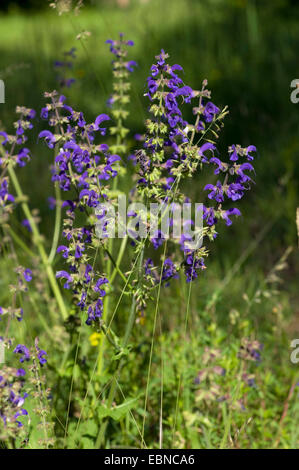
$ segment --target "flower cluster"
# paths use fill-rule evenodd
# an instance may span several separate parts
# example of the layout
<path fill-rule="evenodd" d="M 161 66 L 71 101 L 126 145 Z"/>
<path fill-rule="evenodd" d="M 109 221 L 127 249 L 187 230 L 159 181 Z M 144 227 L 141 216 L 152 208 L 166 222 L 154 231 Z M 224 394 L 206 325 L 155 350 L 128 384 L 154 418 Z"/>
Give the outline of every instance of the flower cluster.
<path fill-rule="evenodd" d="M 192 176 L 200 169 L 212 167 L 215 175 L 224 174 L 224 182 L 218 180 L 214 183 L 207 184 L 203 189 L 208 192 L 209 206 L 206 202 L 203 206 L 203 219 L 205 226 L 201 235 L 202 239 L 213 241 L 217 235 L 215 228 L 218 221 L 222 219 L 228 226 L 232 224 L 231 216 L 241 216 L 240 210 L 235 207 L 223 208 L 224 200 L 238 201 L 250 187 L 252 181 L 247 172 L 254 172 L 251 162 L 256 148 L 251 145 L 245 148 L 233 144 L 228 150 L 228 157 L 225 161 L 221 160 L 214 141 L 223 125 L 223 120 L 228 112 L 225 107 L 223 111 L 210 100 L 210 91 L 206 89 L 207 81 L 203 82 L 201 90 L 194 90 L 185 84 L 179 74 L 183 69 L 178 63 L 172 66 L 167 63 L 168 55 L 163 49 L 156 58 L 157 62 L 151 68 L 151 73 L 147 80 L 147 95 L 150 101 L 151 119 L 146 120 L 146 134 L 143 140 L 143 148 L 135 152 L 139 178 L 137 188 L 142 198 L 150 202 L 157 202 L 168 205 L 170 212 L 168 227 L 172 226 L 171 212 L 176 203 L 185 203 L 189 201 L 181 191 L 179 184 L 183 178 Z M 198 250 L 191 249 L 189 243 L 192 239 L 189 231 L 182 227 L 182 234 L 179 244 L 183 254 L 183 261 L 180 262 L 185 272 L 187 282 L 194 280 L 205 267 L 204 257 L 209 253 L 204 245 Z M 156 250 L 169 239 L 173 242 L 177 242 L 159 229 L 150 240 Z M 199 102 L 191 108 L 196 121 L 192 124 L 184 120 L 183 105 L 192 103 L 195 98 Z M 190 228 L 195 223 L 192 218 L 188 223 Z M 156 221 L 161 222 L 159 216 Z"/>
<path fill-rule="evenodd" d="M 114 77 L 113 92 L 110 102 L 112 118 L 112 125 L 109 129 L 110 134 L 117 136 L 115 145 L 109 147 L 106 143 L 97 143 L 97 136 L 106 136 L 105 122 L 111 119 L 107 114 L 99 114 L 91 125 L 86 122 L 83 113 L 74 111 L 66 102 L 66 98 L 55 92 L 44 94 L 50 100 L 41 112 L 41 116 L 54 131 L 48 129 L 41 132 L 39 137 L 44 139 L 48 147 L 55 150 L 55 162 L 52 172 L 52 179 L 67 196 L 61 206 L 67 210 L 62 235 L 65 241 L 58 247 L 57 251 L 68 264 L 68 269 L 61 270 L 56 273 L 57 279 L 64 279 L 64 288 L 71 289 L 77 301 L 77 306 L 87 314 L 86 324 L 90 324 L 101 319 L 103 308 L 103 299 L 106 293 L 105 287 L 109 280 L 103 274 L 99 275 L 89 261 L 94 255 L 94 248 L 100 243 L 95 234 L 95 223 L 105 217 L 105 212 L 94 215 L 94 210 L 100 203 L 109 201 L 113 203 L 113 192 L 110 187 L 110 180 L 115 179 L 119 172 L 124 171 L 120 164 L 121 158 L 118 154 L 124 153 L 126 149 L 124 139 L 128 131 L 122 124 L 129 114 L 126 108 L 129 98 L 130 84 L 127 77 L 137 63 L 127 60 L 126 46 L 133 46 L 133 41 L 125 41 L 121 33 L 120 39 L 116 41 L 108 40 L 111 51 L 115 56 L 113 63 L 113 73 Z M 86 218 L 82 224 L 82 216 Z M 80 225 L 76 222 L 80 218 Z"/>
<path fill-rule="evenodd" d="M 15 123 L 14 121 L 15 132 L 13 135 L 1 130 L 0 135 L 3 139 L 0 145 L 0 166 L 1 170 L 0 179 L 0 221 L 4 222 L 12 211 L 15 198 L 11 193 L 9 188 L 10 182 L 7 174 L 9 166 L 16 166 L 23 167 L 27 164 L 31 157 L 30 150 L 26 147 L 24 145 L 28 139 L 26 135 L 26 131 L 30 130 L 34 127 L 32 121 L 36 114 L 33 109 L 17 106 L 16 113 L 20 116 Z"/>
<path fill-rule="evenodd" d="M 28 415 L 27 411 L 23 406 L 28 395 L 28 385 L 26 382 L 27 373 L 25 369 L 25 364 L 31 364 L 30 368 L 36 369 L 36 362 L 42 367 L 47 361 L 46 359 L 47 353 L 38 347 L 38 338 L 36 338 L 34 348 L 29 348 L 23 344 L 19 344 L 14 348 L 13 353 L 20 356 L 19 361 L 23 367 L 16 368 L 3 365 L 0 372 L 0 438 L 15 438 L 23 424 L 19 417 Z M 12 341 L 0 338 L 1 342 L 8 348 L 12 346 Z"/>
<path fill-rule="evenodd" d="M 4 365 L 0 372 L 0 440 L 5 439 L 15 440 L 18 437 L 26 438 L 24 422 L 21 418 L 24 416 L 29 416 L 28 412 L 24 406 L 26 400 L 30 395 L 30 398 L 39 397 L 38 405 L 34 412 L 38 414 L 42 413 L 44 418 L 48 412 L 47 407 L 41 407 L 41 402 L 45 399 L 44 394 L 49 392 L 44 392 L 41 386 L 45 382 L 45 378 L 41 374 L 41 369 L 47 362 L 47 353 L 38 346 L 39 341 L 36 337 L 34 347 L 30 348 L 23 344 L 19 344 L 13 349 L 13 353 L 18 356 L 21 367 L 15 368 Z M 12 345 L 12 340 L 6 340 L 3 344 L 9 349 Z M 1 342 L 4 338 L 0 338 Z M 44 425 L 46 421 L 43 419 Z"/>
<path fill-rule="evenodd" d="M 23 424 L 19 417 L 28 415 L 27 411 L 23 406 L 28 395 L 24 390 L 25 377 L 26 373 L 23 368 L 18 368 L 18 369 L 4 365 L 1 370 L 0 375 L 0 439 L 13 438 L 19 433 L 19 428 L 22 428 Z"/>
<path fill-rule="evenodd" d="M 30 351 L 30 349 L 26 346 L 22 344 L 18 344 L 15 348 L 13 352 L 16 354 L 20 354 L 21 355 L 20 360 L 19 358 L 20 363 L 28 362 L 32 360 L 33 361 L 37 360 L 41 366 L 45 365 L 47 362 L 46 355 L 47 357 L 47 352 L 39 348 L 38 343 L 38 338 L 36 338 L 35 341 L 35 348 Z"/>
<path fill-rule="evenodd" d="M 229 149 L 229 162 L 224 162 L 216 157 L 211 157 L 209 163 L 217 166 L 213 173 L 216 175 L 223 173 L 226 175 L 223 184 L 218 180 L 215 184 L 207 184 L 204 189 L 205 191 L 209 191 L 208 198 L 222 204 L 226 197 L 232 201 L 236 201 L 242 198 L 245 192 L 250 189 L 250 183 L 252 183 L 252 179 L 244 172 L 248 171 L 253 172 L 254 170 L 253 166 L 247 161 L 254 160 L 250 152 L 256 152 L 256 149 L 252 144 L 246 148 L 239 146 L 232 145 Z M 226 211 L 221 214 L 227 225 L 231 225 L 230 215 L 240 215 L 240 211 L 234 208 Z M 248 160 L 242 163 L 242 159 Z M 228 180 L 233 178 L 233 180 Z"/>
<path fill-rule="evenodd" d="M 2 316 L 7 315 L 17 319 L 19 322 L 23 320 L 23 316 L 24 312 L 22 307 L 17 307 L 16 303 L 16 299 L 17 295 L 28 290 L 27 284 L 32 281 L 32 273 L 31 269 L 22 267 L 23 266 L 19 266 L 14 270 L 17 274 L 17 280 L 16 284 L 10 286 L 10 290 L 13 295 L 13 302 L 11 306 L 7 307 L 0 307 L 0 321 Z"/>
<path fill-rule="evenodd" d="M 100 287 L 109 281 L 103 276 L 97 276 L 89 261 L 91 257 L 89 250 L 93 248 L 98 241 L 95 235 L 95 217 L 93 213 L 94 208 L 101 202 L 108 201 L 110 192 L 107 182 L 117 176 L 115 165 L 121 158 L 117 155 L 111 153 L 108 145 L 104 143 L 96 144 L 96 135 L 105 136 L 107 130 L 102 124 L 110 119 L 108 115 L 104 114 L 99 115 L 92 124 L 87 124 L 82 112 L 77 112 L 65 103 L 65 97 L 53 92 L 45 95 L 52 100 L 42 109 L 41 116 L 46 119 L 51 127 L 55 127 L 56 133 L 46 130 L 42 131 L 38 136 L 44 139 L 49 148 L 57 148 L 54 166 L 52 172 L 52 180 L 58 183 L 63 192 L 70 192 L 75 190 L 76 197 L 70 196 L 63 202 L 62 207 L 66 209 L 66 215 L 62 234 L 65 240 L 64 244 L 59 246 L 57 251 L 66 261 L 69 267 L 68 271 L 64 270 L 58 271 L 56 277 L 64 279 L 64 288 L 71 289 L 78 299 L 77 304 L 81 310 L 87 312 L 87 325 L 101 317 L 103 304 L 102 299 L 106 292 Z M 84 212 L 86 217 L 86 224 L 76 227 L 76 216 L 80 217 Z"/>
<path fill-rule="evenodd" d="M 223 385 L 218 383 L 217 377 L 221 376 L 223 378 L 226 374 L 226 370 L 221 366 L 216 363 L 221 359 L 221 350 L 217 349 L 213 349 L 206 347 L 202 358 L 202 362 L 205 368 L 201 369 L 194 380 L 194 385 L 199 386 L 196 390 L 196 402 L 199 403 L 203 401 L 207 403 L 214 402 L 220 402 L 224 401 L 228 399 L 228 395 L 223 391 Z"/>
<path fill-rule="evenodd" d="M 163 265 L 161 276 L 161 281 L 165 283 L 165 286 L 169 285 L 169 281 L 172 279 L 178 279 L 179 275 L 178 276 L 179 267 L 175 264 L 171 258 L 166 258 Z M 154 262 L 151 258 L 147 258 L 144 264 L 144 268 L 145 276 L 150 277 L 154 284 L 159 283 L 160 279 L 157 270 L 154 266 Z"/>
<path fill-rule="evenodd" d="M 256 340 L 251 340 L 248 338 L 243 338 L 242 341 L 238 355 L 238 357 L 244 360 L 248 361 L 252 361 L 258 363 L 261 361 L 261 352 L 263 348 L 263 344 Z"/>
<path fill-rule="evenodd" d="M 200 406 L 203 402 L 205 405 L 210 405 L 214 408 L 216 403 L 220 404 L 224 402 L 232 409 L 236 409 L 240 411 L 245 411 L 246 409 L 245 405 L 247 396 L 248 387 L 255 387 L 254 375 L 248 373 L 236 374 L 236 381 L 240 382 L 239 391 L 238 395 L 234 395 L 234 391 L 228 386 L 230 382 L 223 379 L 219 379 L 219 377 L 225 377 L 227 373 L 226 369 L 216 363 L 224 359 L 223 352 L 219 349 L 213 349 L 206 347 L 205 348 L 202 359 L 203 364 L 206 367 L 199 371 L 194 381 L 196 387 L 195 396 L 195 401 Z"/>
<path fill-rule="evenodd" d="M 92 207 L 97 206 L 101 198 L 106 198 L 105 187 L 105 182 L 116 176 L 117 172 L 113 167 L 115 163 L 120 160 L 120 156 L 111 154 L 107 144 L 95 144 L 96 133 L 105 136 L 107 128 L 101 127 L 102 123 L 110 119 L 108 115 L 104 114 L 99 115 L 92 124 L 87 124 L 82 112 L 77 112 L 65 103 L 66 99 L 55 91 L 51 93 L 45 93 L 45 97 L 52 99 L 41 111 L 41 117 L 49 122 L 49 126 L 55 127 L 56 133 L 47 130 L 41 131 L 38 138 L 43 138 L 49 148 L 60 147 L 55 159 L 52 180 L 59 182 L 60 189 L 68 192 L 73 184 L 79 191 L 78 200 L 72 204 L 71 209 L 77 203 L 81 208 L 85 205 Z"/>
<path fill-rule="evenodd" d="M 126 151 L 126 146 L 124 140 L 129 131 L 124 125 L 124 121 L 128 118 L 129 112 L 127 106 L 131 100 L 129 94 L 131 86 L 129 79 L 129 75 L 133 72 L 137 64 L 134 60 L 128 60 L 127 55 L 128 55 L 127 46 L 133 46 L 134 42 L 131 40 L 125 40 L 123 34 L 121 33 L 118 40 L 107 40 L 106 43 L 110 45 L 110 52 L 115 56 L 112 62 L 113 78 L 113 92 L 107 101 L 107 105 L 111 110 L 112 117 L 116 124 L 110 127 L 110 134 L 117 136 L 117 140 L 112 148 L 114 153 L 124 154 Z"/>

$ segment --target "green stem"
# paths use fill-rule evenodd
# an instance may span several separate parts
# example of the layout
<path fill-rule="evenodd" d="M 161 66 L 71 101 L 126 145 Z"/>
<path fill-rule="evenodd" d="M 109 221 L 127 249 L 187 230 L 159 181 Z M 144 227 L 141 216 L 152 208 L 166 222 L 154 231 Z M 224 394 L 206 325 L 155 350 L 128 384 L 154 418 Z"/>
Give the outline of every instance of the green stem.
<path fill-rule="evenodd" d="M 101 337 L 99 343 L 98 365 L 98 375 L 101 375 L 103 368 L 103 363 L 104 353 L 106 345 L 106 339 L 105 335 L 101 335 Z M 109 294 L 105 296 L 103 306 L 103 310 L 102 319 L 104 323 L 106 323 L 107 317 L 109 311 L 109 307 L 110 301 L 111 296 Z M 108 258 L 107 267 L 107 275 L 109 281 L 110 279 L 111 271 L 112 267 L 112 263 L 110 258 Z M 109 248 L 112 248 L 110 242 L 109 244 Z M 112 240 L 111 238 L 109 242 Z"/>
<path fill-rule="evenodd" d="M 52 341 L 53 337 L 53 333 L 47 322 L 44 317 L 40 312 L 40 310 L 36 304 L 36 303 L 32 295 L 29 295 L 29 300 L 32 305 L 35 312 L 48 335 L 48 336 Z"/>
<path fill-rule="evenodd" d="M 122 272 L 119 267 L 123 258 L 125 250 L 128 237 L 127 237 L 123 238 L 119 253 L 117 258 L 115 267 L 111 275 L 112 266 L 112 262 L 109 255 L 107 266 L 107 271 L 108 279 L 111 286 L 117 273 L 119 273 L 126 283 L 127 279 L 124 277 Z M 98 361 L 98 374 L 101 375 L 103 368 L 103 362 L 104 354 L 106 346 L 106 338 L 104 334 L 100 339 Z M 107 295 L 104 300 L 103 310 L 103 314 L 102 318 L 104 323 L 106 323 L 107 317 L 109 310 L 110 299 L 110 295 Z M 109 243 L 109 249 L 108 254 L 111 253 L 110 249 L 112 249 L 112 243 Z M 112 242 L 112 239 L 109 240 Z"/>
<path fill-rule="evenodd" d="M 166 241 L 164 247 L 163 257 L 160 275 L 157 296 L 155 310 L 153 326 L 150 353 L 149 363 L 147 375 L 147 381 L 145 394 L 144 407 L 143 421 L 142 428 L 142 449 L 144 442 L 145 424 L 147 407 L 149 391 L 150 378 L 152 362 L 154 346 L 155 333 L 156 329 L 157 320 L 159 305 L 160 296 L 162 280 L 163 269 L 166 256 L 167 240 Z"/>
<path fill-rule="evenodd" d="M 110 285 L 111 285 L 117 273 L 119 273 L 122 278 L 125 282 L 127 281 L 121 270 L 119 268 L 121 261 L 123 257 L 127 241 L 127 235 L 123 240 L 121 245 L 119 254 L 117 260 L 115 264 L 112 262 L 113 250 L 113 240 L 111 237 L 109 240 L 107 253 L 108 257 L 106 268 L 107 275 Z M 98 374 L 101 375 L 103 367 L 103 362 L 106 345 L 106 336 L 102 335 L 99 346 L 98 363 Z M 117 153 L 120 153 L 120 145 L 124 144 L 121 133 L 123 124 L 121 114 L 121 112 L 117 120 L 117 125 L 118 131 L 116 137 L 116 145 Z M 111 296 L 107 295 L 104 300 L 103 311 L 102 319 L 105 324 L 106 322 L 109 310 Z M 122 98 L 123 97 L 122 78 L 120 78 L 116 81 L 118 81 L 120 92 L 120 106 L 121 110 L 123 109 Z M 117 188 L 118 178 L 117 176 L 113 180 L 112 189 L 113 193 Z M 114 269 L 112 273 L 112 265 L 114 264 Z M 123 62 L 122 56 L 119 61 Z"/>
<path fill-rule="evenodd" d="M 37 225 L 31 213 L 28 205 L 25 201 L 25 197 L 23 193 L 18 180 L 16 174 L 12 165 L 8 165 L 8 172 L 14 187 L 17 195 L 21 200 L 21 206 L 26 217 L 29 221 L 32 230 L 33 236 L 33 242 L 36 246 L 38 250 L 43 264 L 45 268 L 48 279 L 55 297 L 61 313 L 63 320 L 66 320 L 68 316 L 68 313 L 65 305 L 58 285 L 53 271 L 51 265 L 49 264 L 47 255 L 43 245 L 40 233 Z"/>
<path fill-rule="evenodd" d="M 127 283 L 127 279 L 125 275 L 121 270 L 119 266 L 119 263 L 115 262 L 111 254 L 108 250 L 105 250 L 105 252 L 111 261 L 114 268 L 113 275 L 115 271 L 118 273 L 125 283 Z M 112 274 L 109 278 L 109 282 L 111 286 L 112 284 L 112 279 L 111 281 L 112 276 Z M 130 284 L 129 287 L 131 287 Z M 115 278 L 115 275 L 114 276 Z"/>
<path fill-rule="evenodd" d="M 61 214 L 62 210 L 61 191 L 60 186 L 57 180 L 54 185 L 55 189 L 55 196 L 56 200 L 55 211 L 55 222 L 53 235 L 52 244 L 50 252 L 48 259 L 49 263 L 52 264 L 54 260 L 56 254 L 59 238 L 61 223 Z M 58 156 L 58 151 L 57 147 L 54 147 L 54 165 L 55 165 L 57 154 Z M 55 108 L 57 119 L 59 123 L 59 116 L 57 108 Z M 60 131 L 62 135 L 64 135 L 64 131 L 62 126 L 60 124 Z M 58 133 L 58 127 L 56 124 L 55 128 L 55 132 Z"/>
<path fill-rule="evenodd" d="M 107 325 L 102 324 L 101 327 L 101 329 L 106 337 L 108 341 L 115 349 L 115 350 L 119 352 L 121 349 L 117 343 L 114 340 L 111 336 L 109 332 L 110 331 L 112 331 L 105 326 Z"/>
<path fill-rule="evenodd" d="M 13 230 L 11 227 L 7 227 L 9 233 L 14 241 L 31 257 L 36 257 L 35 253 L 32 252 L 23 241 Z"/>
<path fill-rule="evenodd" d="M 130 312 L 124 336 L 123 341 L 122 347 L 124 350 L 127 346 L 135 323 L 136 300 L 133 294 Z M 125 361 L 122 357 L 118 363 L 112 382 L 107 401 L 107 407 L 111 408 L 115 395 L 117 389 L 118 379 L 120 373 Z M 108 420 L 104 420 L 101 425 L 98 436 L 96 441 L 95 448 L 99 448 L 102 446 L 108 422 Z M 141 280 L 141 271 L 143 263 L 144 253 L 144 244 L 142 250 L 140 254 L 139 265 L 139 284 Z"/>
<path fill-rule="evenodd" d="M 56 253 L 58 244 L 60 231 L 61 223 L 61 191 L 58 182 L 55 182 L 55 188 L 56 204 L 55 211 L 56 209 L 55 216 L 55 223 L 53 237 L 52 241 L 52 245 L 48 259 L 48 263 L 52 264 Z"/>
<path fill-rule="evenodd" d="M 227 443 L 228 436 L 230 435 L 231 426 L 232 418 L 232 409 L 234 406 L 238 398 L 240 390 L 242 377 L 243 369 L 243 362 L 242 360 L 238 377 L 238 381 L 234 391 L 230 405 L 228 416 L 226 416 L 225 423 L 225 425 L 223 437 L 220 444 L 220 449 L 224 449 L 226 447 Z"/>
<path fill-rule="evenodd" d="M 117 273 L 118 272 L 120 271 L 119 268 L 120 265 L 124 254 L 128 238 L 127 234 L 123 239 L 121 244 L 118 256 L 116 261 L 116 265 L 109 280 L 109 281 L 112 285 L 112 283 Z"/>

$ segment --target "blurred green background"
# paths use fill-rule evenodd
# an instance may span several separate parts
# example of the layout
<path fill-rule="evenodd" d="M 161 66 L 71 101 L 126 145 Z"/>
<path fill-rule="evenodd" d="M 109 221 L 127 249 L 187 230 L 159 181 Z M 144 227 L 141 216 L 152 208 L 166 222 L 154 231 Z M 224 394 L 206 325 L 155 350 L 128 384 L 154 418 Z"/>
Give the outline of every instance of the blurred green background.
<path fill-rule="evenodd" d="M 15 105 L 22 104 L 40 111 L 43 101 L 43 92 L 57 88 L 56 73 L 53 66 L 54 60 L 63 60 L 63 52 L 76 46 L 76 58 L 71 73 L 77 81 L 72 88 L 63 90 L 72 106 L 83 111 L 87 118 L 92 119 L 101 112 L 107 112 L 106 101 L 111 91 L 111 56 L 105 42 L 106 38 L 116 38 L 121 31 L 136 43 L 130 50 L 130 58 L 138 61 L 138 69 L 132 74 L 133 86 L 129 126 L 133 132 L 142 132 L 147 105 L 144 93 L 146 78 L 155 55 L 163 48 L 170 54 L 170 62 L 182 64 L 185 72 L 184 79 L 193 88 L 199 88 L 203 79 L 207 77 L 213 100 L 218 106 L 228 105 L 230 110 L 218 147 L 220 151 L 226 151 L 228 145 L 239 143 L 244 146 L 254 144 L 258 149 L 258 157 L 255 164 L 256 174 L 254 188 L 239 206 L 243 215 L 231 228 L 222 230 L 209 260 L 211 280 L 218 282 L 239 258 L 244 259 L 236 276 L 252 286 L 270 269 L 289 244 L 297 246 L 296 209 L 298 202 L 298 159 L 299 149 L 298 128 L 299 106 L 290 101 L 290 82 L 298 76 L 299 36 L 298 32 L 299 2 L 284 0 L 99 0 L 87 2 L 78 15 L 67 13 L 60 16 L 43 1 L 2 2 L 0 21 L 1 78 L 6 82 L 6 103 L 1 105 L 1 125 L 10 131 L 14 116 Z M 20 173 L 20 177 L 35 206 L 39 209 L 42 219 L 41 226 L 44 233 L 52 227 L 53 213 L 48 209 L 47 197 L 54 194 L 48 169 L 52 159 L 51 152 L 37 141 L 37 132 L 44 127 L 40 119 L 31 141 L 34 157 L 30 165 Z M 297 273 L 294 253 L 290 259 L 286 282 L 293 314 L 299 315 L 296 305 Z M 189 192 L 189 196 L 200 200 L 203 185 L 200 176 Z M 92 35 L 83 41 L 75 38 L 82 31 L 89 31 Z M 241 286 L 236 287 L 234 306 Z"/>

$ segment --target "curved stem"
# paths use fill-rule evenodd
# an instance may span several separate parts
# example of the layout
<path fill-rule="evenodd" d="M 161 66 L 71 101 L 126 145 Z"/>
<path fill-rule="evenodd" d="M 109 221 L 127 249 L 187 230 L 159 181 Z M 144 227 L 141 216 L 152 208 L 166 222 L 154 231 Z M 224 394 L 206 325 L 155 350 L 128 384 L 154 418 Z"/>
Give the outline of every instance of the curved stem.
<path fill-rule="evenodd" d="M 52 264 L 56 253 L 58 244 L 60 231 L 61 223 L 61 191 L 58 182 L 55 182 L 55 188 L 56 204 L 55 211 L 56 209 L 55 216 L 55 223 L 53 237 L 52 241 L 52 245 L 48 259 L 49 263 Z"/>
<path fill-rule="evenodd" d="M 36 254 L 31 251 L 23 241 L 13 230 L 9 225 L 7 228 L 7 229 L 11 237 L 29 256 L 33 258 L 36 257 Z"/>
<path fill-rule="evenodd" d="M 45 268 L 48 279 L 60 310 L 63 320 L 66 320 L 68 316 L 68 313 L 61 294 L 57 281 L 52 268 L 48 261 L 48 259 L 41 237 L 38 227 L 32 215 L 28 205 L 25 201 L 25 197 L 23 192 L 21 188 L 16 174 L 12 165 L 8 165 L 8 172 L 14 187 L 17 195 L 22 201 L 21 206 L 26 217 L 29 221 L 32 230 L 33 238 L 33 242 L 36 246 L 38 250 L 43 264 Z"/>

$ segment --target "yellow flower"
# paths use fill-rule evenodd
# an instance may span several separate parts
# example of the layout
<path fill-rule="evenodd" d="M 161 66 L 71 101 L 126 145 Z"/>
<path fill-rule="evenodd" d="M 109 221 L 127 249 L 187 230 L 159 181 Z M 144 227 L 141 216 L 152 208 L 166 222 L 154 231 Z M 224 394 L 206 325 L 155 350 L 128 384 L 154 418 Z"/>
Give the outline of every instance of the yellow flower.
<path fill-rule="evenodd" d="M 96 332 L 95 332 L 90 335 L 89 339 L 91 346 L 95 346 L 94 347 L 98 345 L 99 344 L 99 340 L 101 336 L 101 334 Z"/>

